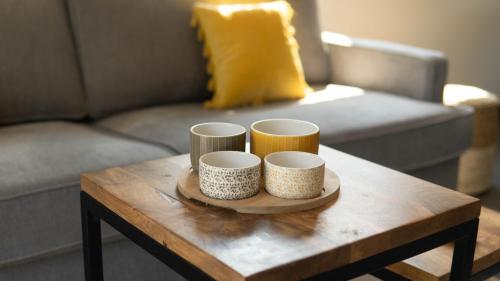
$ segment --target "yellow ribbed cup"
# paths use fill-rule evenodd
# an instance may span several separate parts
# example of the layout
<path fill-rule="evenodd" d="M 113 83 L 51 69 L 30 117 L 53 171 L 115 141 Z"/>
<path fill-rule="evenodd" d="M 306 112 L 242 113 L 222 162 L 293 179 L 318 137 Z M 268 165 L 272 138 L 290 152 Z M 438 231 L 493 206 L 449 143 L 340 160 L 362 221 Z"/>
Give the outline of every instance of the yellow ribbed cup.
<path fill-rule="evenodd" d="M 306 121 L 291 119 L 268 119 L 255 122 L 251 125 L 251 152 L 263 159 L 267 155 L 274 152 L 285 151 L 300 151 L 318 154 L 319 145 L 319 128 L 314 124 Z"/>

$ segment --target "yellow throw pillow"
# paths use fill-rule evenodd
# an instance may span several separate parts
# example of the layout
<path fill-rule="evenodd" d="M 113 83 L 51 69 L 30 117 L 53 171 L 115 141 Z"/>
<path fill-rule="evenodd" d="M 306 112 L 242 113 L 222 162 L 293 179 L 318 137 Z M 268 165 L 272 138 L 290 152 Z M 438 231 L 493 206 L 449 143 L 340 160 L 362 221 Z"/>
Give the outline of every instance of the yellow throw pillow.
<path fill-rule="evenodd" d="M 227 4 L 195 3 L 193 11 L 193 25 L 199 27 L 199 39 L 204 41 L 204 54 L 208 61 L 207 70 L 211 77 L 207 88 L 214 93 L 213 99 L 205 103 L 206 107 L 220 109 L 248 105 L 257 105 L 267 101 L 302 98 L 310 89 L 306 83 L 300 58 L 298 52 L 298 44 L 294 37 L 294 29 L 291 25 L 293 10 L 286 1 L 275 1 L 271 2 L 246 4 Z"/>

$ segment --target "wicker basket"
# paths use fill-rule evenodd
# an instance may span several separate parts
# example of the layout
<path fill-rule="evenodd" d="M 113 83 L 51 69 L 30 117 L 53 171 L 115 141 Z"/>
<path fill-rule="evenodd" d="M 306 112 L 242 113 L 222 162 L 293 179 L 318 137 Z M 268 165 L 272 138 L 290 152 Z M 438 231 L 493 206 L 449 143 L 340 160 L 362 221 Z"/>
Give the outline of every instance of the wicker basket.
<path fill-rule="evenodd" d="M 493 167 L 495 159 L 496 146 L 488 146 L 490 147 L 478 148 L 470 148 L 461 155 L 459 164 L 458 187 L 458 191 L 472 195 L 476 195 L 488 191 L 491 186 L 491 180 L 493 172 Z"/>
<path fill-rule="evenodd" d="M 490 190 L 493 170 L 495 159 L 498 130 L 498 117 L 499 101 L 496 96 L 483 90 L 473 87 L 457 85 L 446 85 L 444 96 L 444 101 L 446 105 L 467 105 L 474 108 L 474 125 L 473 142 L 472 147 L 463 153 L 460 158 L 457 190 L 469 194 L 476 195 Z"/>

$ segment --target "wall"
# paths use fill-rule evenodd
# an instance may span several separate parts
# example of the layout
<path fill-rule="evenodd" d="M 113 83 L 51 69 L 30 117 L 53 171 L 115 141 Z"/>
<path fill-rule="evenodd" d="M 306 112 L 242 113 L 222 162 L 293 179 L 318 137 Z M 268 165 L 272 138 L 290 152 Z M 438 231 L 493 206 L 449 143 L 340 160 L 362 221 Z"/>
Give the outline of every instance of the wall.
<path fill-rule="evenodd" d="M 392 41 L 445 51 L 449 59 L 448 82 L 478 86 L 500 95 L 500 0 L 328 0 L 318 0 L 320 13 L 320 18 L 323 29 L 357 37 L 362 37 Z"/>

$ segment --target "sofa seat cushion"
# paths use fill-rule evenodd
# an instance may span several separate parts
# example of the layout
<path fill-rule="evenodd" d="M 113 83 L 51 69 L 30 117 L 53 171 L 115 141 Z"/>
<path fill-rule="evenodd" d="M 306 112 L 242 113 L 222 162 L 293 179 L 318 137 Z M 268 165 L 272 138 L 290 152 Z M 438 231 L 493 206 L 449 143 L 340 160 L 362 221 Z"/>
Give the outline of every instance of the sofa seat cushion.
<path fill-rule="evenodd" d="M 468 107 L 458 108 L 444 107 L 439 104 L 415 100 L 385 93 L 365 91 L 358 88 L 335 85 L 329 85 L 326 89 L 319 91 L 300 101 L 284 102 L 257 107 L 251 107 L 229 110 L 212 110 L 204 109 L 201 104 L 192 103 L 151 108 L 118 115 L 103 120 L 97 125 L 148 140 L 162 143 L 181 153 L 187 153 L 189 149 L 189 127 L 197 123 L 214 121 L 238 123 L 248 127 L 253 121 L 269 118 L 289 118 L 302 119 L 315 123 L 320 127 L 321 143 L 398 170 L 407 171 L 455 157 L 471 143 L 472 110 Z"/>
<path fill-rule="evenodd" d="M 166 156 L 171 154 L 165 149 L 124 138 L 96 130 L 86 126 L 65 122 L 45 122 L 0 128 L 0 212 L 2 216 L 0 220 L 0 266 L 62 251 L 78 246 L 81 242 L 81 235 L 79 205 L 79 173 Z M 105 229 L 106 235 L 110 235 L 109 229 Z"/>

